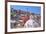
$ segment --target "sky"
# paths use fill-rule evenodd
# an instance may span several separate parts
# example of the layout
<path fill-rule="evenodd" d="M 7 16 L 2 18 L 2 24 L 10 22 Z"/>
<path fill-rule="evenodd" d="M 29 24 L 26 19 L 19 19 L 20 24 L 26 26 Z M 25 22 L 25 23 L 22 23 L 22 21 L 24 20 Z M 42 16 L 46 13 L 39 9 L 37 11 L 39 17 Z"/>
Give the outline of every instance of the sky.
<path fill-rule="evenodd" d="M 13 10 L 17 9 L 15 10 L 21 10 L 31 12 L 36 14 L 40 14 L 41 12 L 41 7 L 39 6 L 26 6 L 16 5 L 12 5 L 9 7 L 14 9 Z"/>

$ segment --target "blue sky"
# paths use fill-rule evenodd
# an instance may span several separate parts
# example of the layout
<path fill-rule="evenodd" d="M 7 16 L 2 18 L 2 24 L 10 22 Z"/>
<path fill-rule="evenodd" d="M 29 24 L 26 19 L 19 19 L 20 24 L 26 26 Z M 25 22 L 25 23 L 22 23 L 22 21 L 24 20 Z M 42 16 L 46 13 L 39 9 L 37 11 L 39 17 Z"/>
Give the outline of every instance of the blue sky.
<path fill-rule="evenodd" d="M 36 14 L 40 14 L 41 12 L 41 7 L 39 6 L 26 6 L 16 5 L 12 5 L 9 7 L 17 10 L 21 10 L 31 12 Z"/>

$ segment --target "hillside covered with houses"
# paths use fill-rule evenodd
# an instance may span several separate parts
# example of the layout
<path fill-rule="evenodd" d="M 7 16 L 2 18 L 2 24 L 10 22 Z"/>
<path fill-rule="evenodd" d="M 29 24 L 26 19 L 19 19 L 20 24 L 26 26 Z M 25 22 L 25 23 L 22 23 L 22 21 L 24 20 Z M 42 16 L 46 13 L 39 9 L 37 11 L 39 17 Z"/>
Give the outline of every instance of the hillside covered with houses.
<path fill-rule="evenodd" d="M 25 22 L 27 19 L 29 19 L 28 17 L 30 17 L 32 15 L 32 19 L 34 19 L 40 25 L 41 22 L 40 21 L 41 20 L 41 17 L 40 14 L 34 14 L 34 13 L 28 11 L 24 11 L 24 10 L 16 10 L 17 9 L 13 10 L 13 8 L 11 9 L 11 28 L 19 28 L 25 26 L 23 24 L 25 24 L 25 23 L 22 23 L 22 24 L 20 23 L 22 21 L 22 18 L 24 20 L 25 19 Z M 20 25 L 21 24 L 21 25 Z"/>

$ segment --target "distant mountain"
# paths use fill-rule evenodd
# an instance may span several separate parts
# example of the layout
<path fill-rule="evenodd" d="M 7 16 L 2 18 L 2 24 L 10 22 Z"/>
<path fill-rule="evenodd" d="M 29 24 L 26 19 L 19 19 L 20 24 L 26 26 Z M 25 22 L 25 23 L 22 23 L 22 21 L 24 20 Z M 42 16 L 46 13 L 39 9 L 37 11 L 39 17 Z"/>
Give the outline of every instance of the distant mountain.
<path fill-rule="evenodd" d="M 27 14 L 25 13 L 30 14 L 30 12 L 26 11 L 18 10 L 14 9 L 16 10 L 11 10 L 12 13 L 17 13 L 18 11 L 21 15 L 21 12 L 23 14 Z"/>

